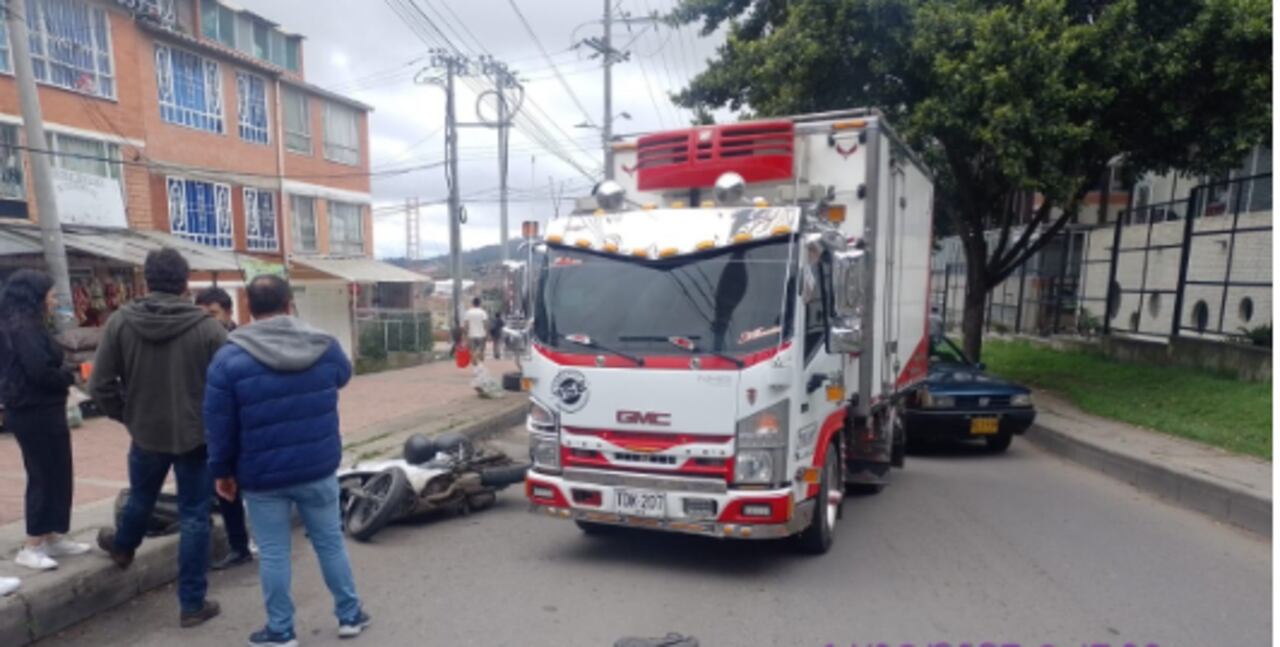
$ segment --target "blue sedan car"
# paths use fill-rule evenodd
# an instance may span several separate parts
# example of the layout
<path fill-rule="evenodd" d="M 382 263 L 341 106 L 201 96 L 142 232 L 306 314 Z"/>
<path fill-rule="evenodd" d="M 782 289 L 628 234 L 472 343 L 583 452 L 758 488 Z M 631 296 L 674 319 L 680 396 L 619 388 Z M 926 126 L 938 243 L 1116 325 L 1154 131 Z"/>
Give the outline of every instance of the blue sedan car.
<path fill-rule="evenodd" d="M 1024 433 L 1036 419 L 1029 389 L 986 374 L 984 365 L 970 361 L 956 345 L 944 336 L 938 335 L 931 339 L 928 375 L 923 384 L 907 397 L 904 416 L 908 447 L 917 448 L 932 442 L 982 439 L 990 452 L 999 453 L 1008 449 L 1014 435 Z"/>

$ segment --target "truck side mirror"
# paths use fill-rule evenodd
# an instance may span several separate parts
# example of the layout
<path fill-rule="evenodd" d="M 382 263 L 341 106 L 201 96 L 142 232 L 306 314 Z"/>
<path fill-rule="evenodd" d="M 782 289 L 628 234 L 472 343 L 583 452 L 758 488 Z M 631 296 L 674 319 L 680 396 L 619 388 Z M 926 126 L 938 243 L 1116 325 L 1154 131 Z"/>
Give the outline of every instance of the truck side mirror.
<path fill-rule="evenodd" d="M 867 277 L 865 264 L 866 256 L 863 250 L 851 249 L 832 253 L 832 267 L 833 311 L 831 319 L 831 329 L 828 351 L 838 353 L 849 353 L 860 352 L 862 348 L 862 318 L 865 301 L 865 289 Z"/>

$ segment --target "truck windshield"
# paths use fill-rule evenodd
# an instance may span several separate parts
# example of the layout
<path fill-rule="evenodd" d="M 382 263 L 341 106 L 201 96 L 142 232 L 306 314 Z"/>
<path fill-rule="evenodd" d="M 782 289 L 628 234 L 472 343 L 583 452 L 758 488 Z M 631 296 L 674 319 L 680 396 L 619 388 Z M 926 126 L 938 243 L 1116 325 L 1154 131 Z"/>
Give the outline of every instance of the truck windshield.
<path fill-rule="evenodd" d="M 565 341 L 564 336 L 583 335 L 604 346 L 636 354 L 659 355 L 689 354 L 669 339 L 676 336 L 693 341 L 699 352 L 736 355 L 766 349 L 791 336 L 793 299 L 787 298 L 785 315 L 782 309 L 789 246 L 785 240 L 660 261 L 639 260 L 568 249 L 549 249 L 541 274 L 535 312 L 534 334 L 539 342 L 551 348 L 582 349 Z"/>

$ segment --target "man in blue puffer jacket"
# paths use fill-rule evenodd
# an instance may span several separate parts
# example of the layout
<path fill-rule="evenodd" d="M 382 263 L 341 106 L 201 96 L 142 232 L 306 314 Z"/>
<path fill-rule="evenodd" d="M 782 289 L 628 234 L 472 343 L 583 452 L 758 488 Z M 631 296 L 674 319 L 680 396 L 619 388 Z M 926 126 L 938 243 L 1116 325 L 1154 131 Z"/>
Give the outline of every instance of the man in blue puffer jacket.
<path fill-rule="evenodd" d="M 207 374 L 204 413 L 210 468 L 218 495 L 229 500 L 242 490 L 259 550 L 261 577 L 268 620 L 265 628 L 251 635 L 250 646 L 294 647 L 297 643 L 293 622 L 294 609 L 290 595 L 290 507 L 296 506 L 335 602 L 340 637 L 354 637 L 370 624 L 370 618 L 361 608 L 342 534 L 336 473 L 341 457 L 337 392 L 351 379 L 352 365 L 335 339 L 290 315 L 291 292 L 287 281 L 275 275 L 263 275 L 252 280 L 246 290 L 253 323 L 235 330 L 215 356 Z"/>

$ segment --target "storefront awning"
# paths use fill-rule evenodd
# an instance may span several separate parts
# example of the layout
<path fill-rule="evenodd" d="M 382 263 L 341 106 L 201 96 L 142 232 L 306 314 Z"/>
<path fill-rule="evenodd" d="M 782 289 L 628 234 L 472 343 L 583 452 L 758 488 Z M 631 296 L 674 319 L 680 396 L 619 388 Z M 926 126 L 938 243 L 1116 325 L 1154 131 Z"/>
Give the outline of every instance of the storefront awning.
<path fill-rule="evenodd" d="M 365 258 L 302 257 L 291 259 L 296 263 L 345 280 L 354 283 L 427 283 L 432 281 L 429 277 L 406 270 L 397 266 L 372 259 Z"/>
<path fill-rule="evenodd" d="M 175 248 L 186 259 L 192 271 L 223 272 L 239 273 L 241 269 L 234 253 L 211 248 L 162 232 L 69 225 L 63 225 L 64 246 L 70 251 L 113 260 L 142 267 L 148 253 L 166 247 Z M 41 233 L 37 225 L 24 221 L 0 222 L 0 255 L 33 254 L 42 252 Z"/>

